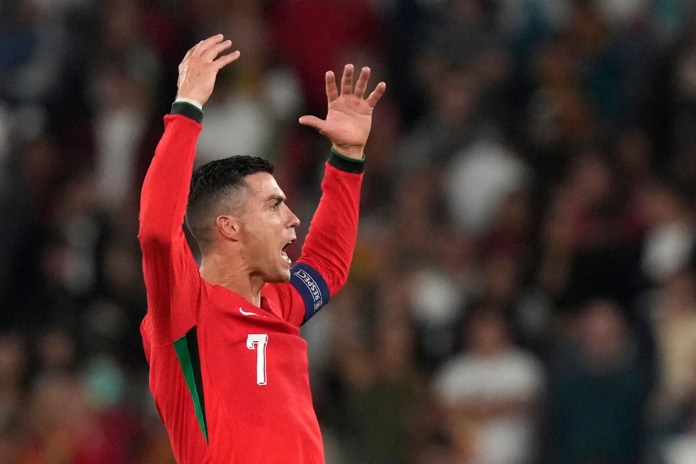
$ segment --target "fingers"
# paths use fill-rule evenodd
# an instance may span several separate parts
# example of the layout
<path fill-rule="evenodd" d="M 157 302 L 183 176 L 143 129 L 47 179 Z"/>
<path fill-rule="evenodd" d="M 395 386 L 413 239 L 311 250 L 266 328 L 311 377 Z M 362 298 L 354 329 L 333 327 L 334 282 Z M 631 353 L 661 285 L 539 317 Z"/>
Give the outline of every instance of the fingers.
<path fill-rule="evenodd" d="M 218 54 L 231 46 L 231 41 L 223 41 L 223 34 L 217 34 L 199 42 L 190 49 L 188 51 L 182 60 L 180 66 L 187 62 L 193 57 L 202 57 L 205 53 L 210 51 L 211 46 L 215 47 L 215 49 L 219 51 L 212 56 L 211 60 Z"/>
<path fill-rule="evenodd" d="M 207 52 L 211 47 L 223 42 L 223 34 L 217 34 L 210 37 L 200 42 L 195 48 L 193 55 L 196 56 L 201 56 Z"/>
<path fill-rule="evenodd" d="M 215 60 L 214 63 L 219 71 L 222 68 L 235 61 L 240 57 L 240 53 L 238 50 L 233 52 L 222 56 Z"/>
<path fill-rule="evenodd" d="M 204 62 L 212 62 L 217 70 L 221 69 L 239 58 L 241 52 L 237 51 L 220 56 L 222 53 L 231 48 L 232 44 L 231 40 L 224 40 L 223 34 L 218 34 L 201 41 L 189 50 L 182 61 L 179 68 L 181 70 L 192 57 L 200 58 Z"/>
<path fill-rule="evenodd" d="M 333 71 L 327 71 L 325 76 L 326 88 L 326 92 L 328 101 L 331 102 L 335 100 L 339 97 L 338 89 L 336 83 L 336 79 Z"/>
<path fill-rule="evenodd" d="M 299 118 L 299 123 L 303 125 L 315 128 L 321 132 L 322 129 L 325 123 L 325 121 L 321 119 L 314 116 L 305 115 Z"/>
<path fill-rule="evenodd" d="M 367 98 L 367 104 L 373 109 L 384 93 L 386 89 L 386 85 L 384 82 L 380 82 Z"/>
<path fill-rule="evenodd" d="M 347 64 L 344 68 L 341 84 L 341 89 L 340 96 L 351 95 L 360 99 L 364 97 L 371 72 L 370 67 L 363 67 L 361 71 L 354 89 L 353 88 L 353 80 L 354 68 L 352 64 Z M 329 71 L 326 75 L 326 91 L 329 102 L 333 101 L 339 97 L 335 79 L 333 72 Z M 380 82 L 366 99 L 367 104 L 373 108 L 378 102 L 386 90 L 386 83 Z"/>
<path fill-rule="evenodd" d="M 206 61 L 212 61 L 223 52 L 231 47 L 232 43 L 231 40 L 225 40 L 218 43 L 214 43 L 208 46 L 207 50 L 205 50 L 201 56 L 202 59 Z"/>
<path fill-rule="evenodd" d="M 222 68 L 241 57 L 239 51 L 227 53 L 232 45 L 231 40 L 225 40 L 222 34 L 217 34 L 200 42 L 187 53 L 179 67 L 179 76 L 177 82 L 177 98 L 189 98 L 198 102 L 202 105 L 206 103 L 214 88 L 217 74 Z"/>
<path fill-rule="evenodd" d="M 341 84 L 341 95 L 348 95 L 352 94 L 353 90 L 353 77 L 354 69 L 352 64 L 347 64 L 344 68 Z"/>
<path fill-rule="evenodd" d="M 370 67 L 363 67 L 360 74 L 354 91 L 354 95 L 359 98 L 362 98 L 365 92 L 370 74 Z"/>

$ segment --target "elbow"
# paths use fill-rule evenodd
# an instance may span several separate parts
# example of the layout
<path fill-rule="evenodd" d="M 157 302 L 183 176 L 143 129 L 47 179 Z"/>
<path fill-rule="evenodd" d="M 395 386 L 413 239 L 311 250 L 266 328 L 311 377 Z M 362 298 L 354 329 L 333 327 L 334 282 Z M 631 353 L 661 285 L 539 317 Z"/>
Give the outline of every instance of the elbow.
<path fill-rule="evenodd" d="M 143 231 L 142 227 L 138 235 L 138 239 L 143 253 L 154 253 L 160 251 L 164 249 L 168 249 L 170 241 L 166 237 L 161 234 L 152 233 L 151 231 Z"/>
<path fill-rule="evenodd" d="M 167 229 L 157 226 L 156 222 L 145 221 L 141 221 L 138 234 L 138 239 L 143 250 L 158 250 L 165 246 L 169 246 L 173 239 L 171 232 Z"/>
<path fill-rule="evenodd" d="M 177 230 L 181 231 L 181 225 L 177 226 L 177 222 L 172 219 L 173 215 L 169 211 L 166 205 L 159 204 L 156 202 L 149 202 L 143 201 L 140 208 L 138 238 L 141 244 L 170 243 L 176 238 Z"/>
<path fill-rule="evenodd" d="M 161 235 L 147 233 L 143 234 L 141 232 L 138 236 L 143 259 L 148 260 L 156 260 L 165 259 L 169 257 L 173 248 L 171 239 Z"/>
<path fill-rule="evenodd" d="M 156 220 L 141 215 L 138 237 L 143 252 L 168 252 L 173 248 L 186 243 L 186 239 L 181 224 L 176 222 L 159 218 Z"/>

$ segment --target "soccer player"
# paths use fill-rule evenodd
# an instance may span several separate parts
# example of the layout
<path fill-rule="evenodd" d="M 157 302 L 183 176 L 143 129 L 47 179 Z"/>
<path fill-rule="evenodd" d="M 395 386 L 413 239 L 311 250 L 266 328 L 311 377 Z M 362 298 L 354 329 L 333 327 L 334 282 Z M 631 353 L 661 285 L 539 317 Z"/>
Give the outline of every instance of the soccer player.
<path fill-rule="evenodd" d="M 324 462 L 322 442 L 309 388 L 306 344 L 299 335 L 299 327 L 309 319 L 345 284 L 356 239 L 364 147 L 371 127 L 372 111 L 387 87 L 382 82 L 365 98 L 370 69 L 363 67 L 354 86 L 353 65 L 346 65 L 339 86 L 332 72 L 326 72 L 327 119 L 304 115 L 299 122 L 319 130 L 332 144 L 322 184 L 322 195 L 298 261 L 293 265 L 285 251 L 296 238 L 295 228 L 300 222 L 286 204 L 284 195 L 273 176 L 273 166 L 261 158 L 246 156 L 226 158 L 203 165 L 191 174 L 203 116 L 202 107 L 211 95 L 218 71 L 239 57 L 239 51 L 226 54 L 232 43 L 218 34 L 199 43 L 188 52 L 179 67 L 178 92 L 170 114 L 165 117 L 165 129 L 142 187 L 139 236 L 149 309 L 140 327 L 150 371 L 150 385 L 160 416 L 166 425 L 177 461 L 181 464 L 220 463 L 262 463 L 315 464 Z M 201 248 L 202 260 L 199 269 L 181 231 L 184 218 Z"/>

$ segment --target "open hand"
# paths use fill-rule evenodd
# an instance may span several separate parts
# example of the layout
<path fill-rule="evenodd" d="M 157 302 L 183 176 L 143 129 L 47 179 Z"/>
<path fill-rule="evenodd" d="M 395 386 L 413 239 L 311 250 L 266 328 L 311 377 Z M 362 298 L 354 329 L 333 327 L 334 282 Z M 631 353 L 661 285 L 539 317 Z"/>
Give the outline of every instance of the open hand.
<path fill-rule="evenodd" d="M 340 95 L 337 87 L 335 75 L 331 70 L 326 73 L 326 91 L 328 103 L 327 115 L 325 120 L 312 116 L 302 116 L 299 120 L 300 124 L 306 125 L 316 129 L 331 141 L 334 149 L 343 155 L 356 159 L 361 159 L 370 132 L 373 109 L 386 90 L 386 85 L 383 81 L 379 83 L 365 100 L 364 96 L 371 70 L 367 67 L 362 68 L 356 84 L 353 89 L 353 79 L 354 69 L 352 64 L 348 64 L 344 68 L 341 84 Z"/>
<path fill-rule="evenodd" d="M 186 98 L 194 100 L 204 105 L 212 93 L 217 75 L 220 69 L 239 58 L 241 52 L 237 51 L 221 56 L 219 55 L 231 47 L 232 41 L 224 39 L 222 34 L 218 34 L 202 41 L 189 50 L 179 66 L 178 89 L 177 98 Z"/>

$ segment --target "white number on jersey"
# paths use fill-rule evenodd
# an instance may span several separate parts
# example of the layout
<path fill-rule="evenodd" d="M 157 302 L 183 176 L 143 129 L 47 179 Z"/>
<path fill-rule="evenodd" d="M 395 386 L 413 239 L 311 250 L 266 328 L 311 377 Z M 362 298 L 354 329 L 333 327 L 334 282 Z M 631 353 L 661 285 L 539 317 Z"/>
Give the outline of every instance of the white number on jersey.
<path fill-rule="evenodd" d="M 267 385 L 266 362 L 266 348 L 268 341 L 268 334 L 249 334 L 247 338 L 246 345 L 249 350 L 257 350 L 257 368 L 256 383 L 259 385 Z"/>

